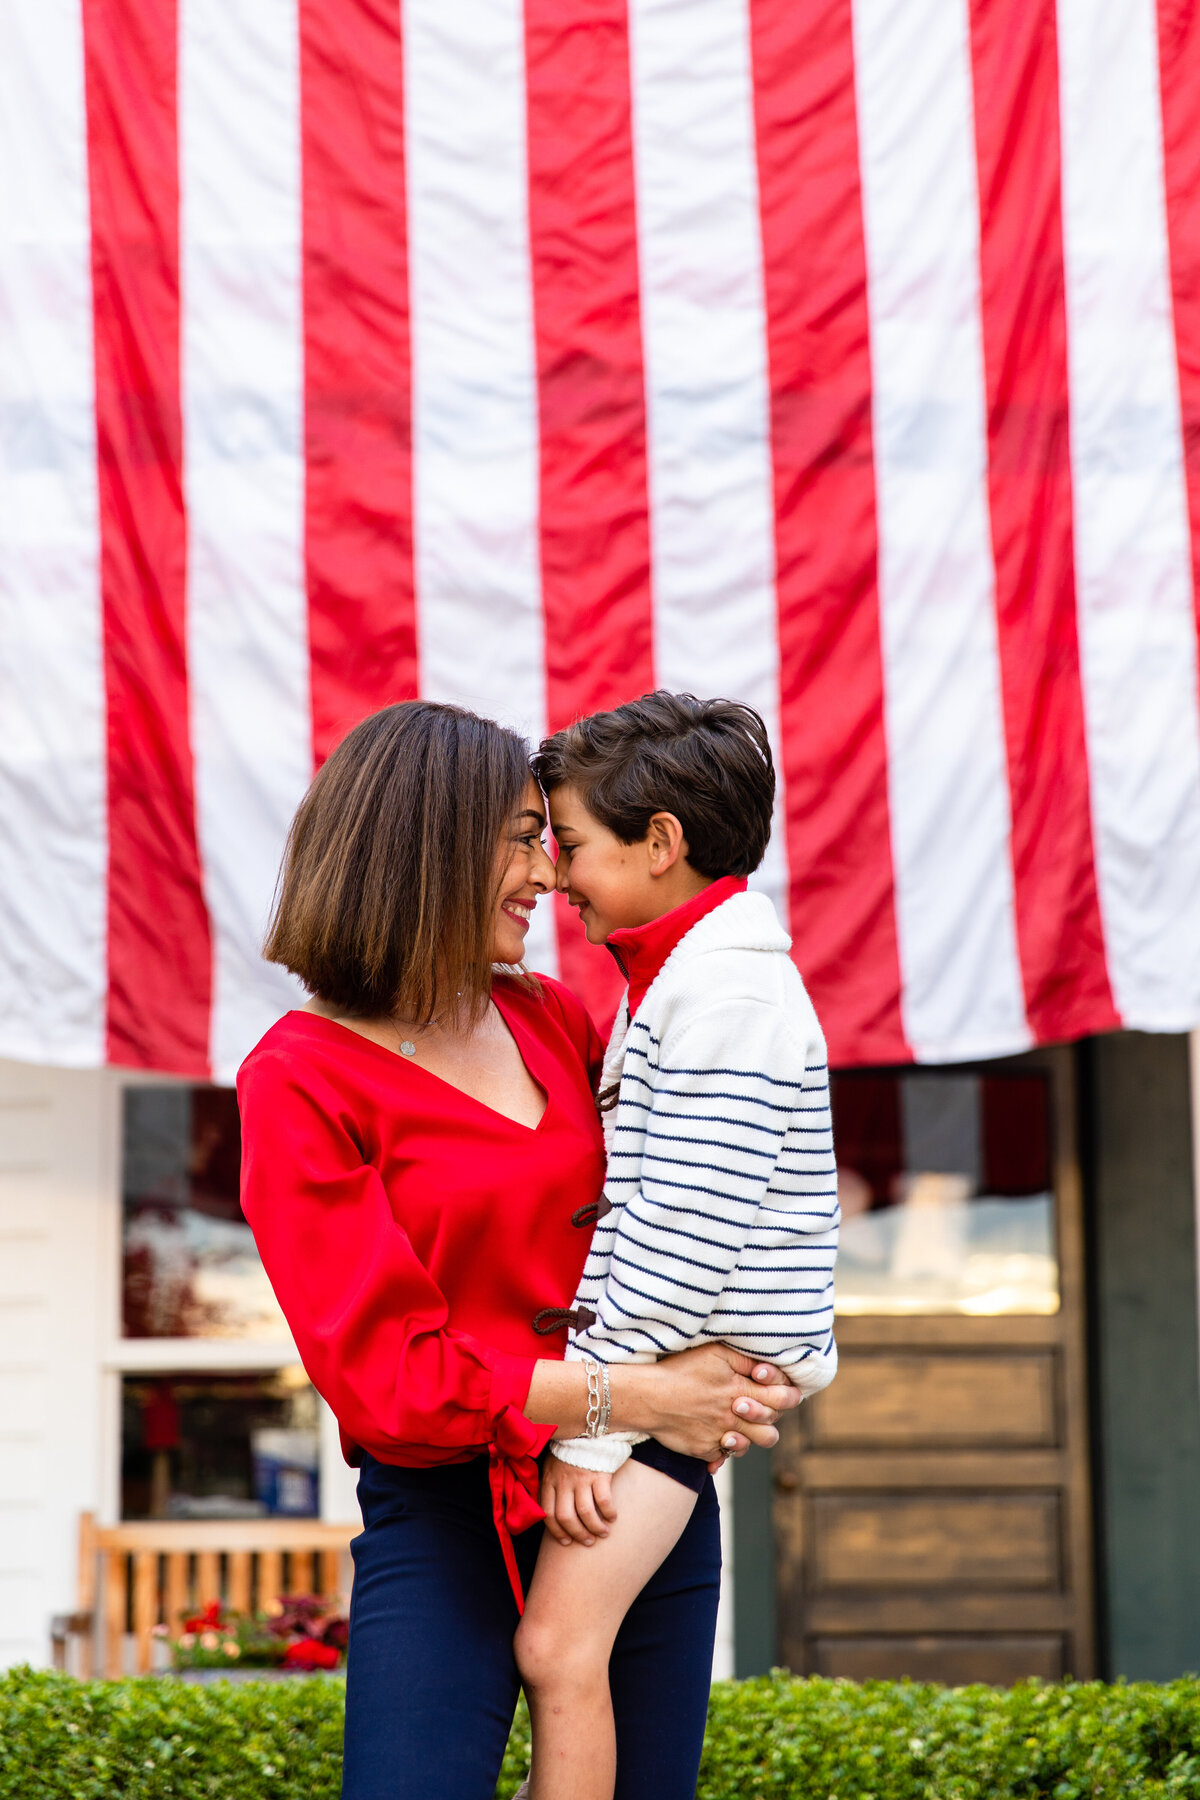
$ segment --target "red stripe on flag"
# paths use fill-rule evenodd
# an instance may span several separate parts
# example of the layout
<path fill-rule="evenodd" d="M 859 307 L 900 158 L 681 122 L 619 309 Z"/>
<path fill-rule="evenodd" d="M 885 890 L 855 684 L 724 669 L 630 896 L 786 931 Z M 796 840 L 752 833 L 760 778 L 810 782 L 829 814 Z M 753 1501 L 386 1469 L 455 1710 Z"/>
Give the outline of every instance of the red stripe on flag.
<path fill-rule="evenodd" d="M 547 718 L 552 731 L 593 711 L 612 707 L 654 687 L 646 433 L 637 248 L 627 14 L 624 0 L 598 0 L 582 21 L 567 23 L 557 0 L 526 0 L 531 257 L 539 382 L 541 550 L 547 665 Z M 600 1021 L 610 1021 L 622 987 L 614 967 L 604 952 L 588 948 L 578 922 L 561 901 L 556 916 L 562 972 Z"/>
<path fill-rule="evenodd" d="M 981 296 L 988 411 L 989 490 L 1001 675 L 1011 798 L 1016 922 L 1028 1017 L 1037 1041 L 1051 1041 L 1119 1026 L 1109 985 L 1093 855 L 1088 770 L 1075 608 L 1055 17 L 1053 0 L 971 0 L 971 30 L 981 228 Z"/>
<path fill-rule="evenodd" d="M 318 765 L 351 726 L 379 707 L 417 694 L 417 651 L 413 564 L 411 373 L 406 220 L 402 53 L 398 9 L 384 0 L 362 0 L 350 9 L 331 0 L 300 0 L 305 334 L 306 539 L 314 756 Z"/>
<path fill-rule="evenodd" d="M 195 825 L 186 658 L 186 535 L 181 475 L 180 322 L 175 4 L 141 6 L 137 0 L 83 0 L 91 216 L 96 404 L 108 747 L 108 1059 L 115 1064 L 207 1074 L 211 975 L 211 944 Z"/>
<path fill-rule="evenodd" d="M 1200 11 L 1192 0 L 1158 0 L 1158 36 L 1166 201 L 1175 334 L 1179 372 L 1184 454 L 1192 548 L 1194 593 L 1200 605 L 1200 127 Z"/>
<path fill-rule="evenodd" d="M 770 374 L 780 648 L 781 728 L 791 886 L 790 925 L 798 964 L 827 1028 L 831 1061 L 842 1065 L 910 1060 L 900 1015 L 900 972 L 893 895 L 879 619 L 866 282 L 849 0 L 802 8 L 790 0 L 751 0 L 751 28 Z"/>

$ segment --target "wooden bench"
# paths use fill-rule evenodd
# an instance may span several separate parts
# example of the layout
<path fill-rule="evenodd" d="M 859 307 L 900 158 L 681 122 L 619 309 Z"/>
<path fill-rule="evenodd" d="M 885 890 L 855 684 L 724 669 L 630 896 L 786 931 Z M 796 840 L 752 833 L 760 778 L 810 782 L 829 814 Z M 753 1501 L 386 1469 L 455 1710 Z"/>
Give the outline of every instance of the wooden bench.
<path fill-rule="evenodd" d="M 127 1650 L 131 1638 L 134 1673 L 147 1673 L 153 1665 L 154 1628 L 162 1624 L 175 1636 L 183 1619 L 218 1599 L 239 1612 L 263 1611 L 285 1594 L 315 1594 L 323 1598 L 348 1600 L 352 1576 L 348 1545 L 360 1527 L 309 1520 L 271 1519 L 195 1521 L 146 1521 L 99 1528 L 92 1513 L 83 1513 L 80 1520 L 77 1611 L 52 1620 L 51 1635 L 53 1666 L 66 1669 L 70 1642 L 78 1644 L 75 1673 L 109 1678 L 129 1673 Z"/>

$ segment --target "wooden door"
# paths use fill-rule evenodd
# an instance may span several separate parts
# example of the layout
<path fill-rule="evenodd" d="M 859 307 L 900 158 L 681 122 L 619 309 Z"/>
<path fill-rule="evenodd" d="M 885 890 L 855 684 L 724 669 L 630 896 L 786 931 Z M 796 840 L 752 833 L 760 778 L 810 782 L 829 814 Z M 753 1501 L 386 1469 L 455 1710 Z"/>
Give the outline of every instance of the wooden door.
<path fill-rule="evenodd" d="M 857 1678 L 906 1676 L 951 1683 L 1092 1674 L 1094 1667 L 1080 1207 L 1071 1052 L 1055 1050 L 973 1070 L 885 1072 L 835 1077 L 835 1116 L 842 1114 L 839 1164 L 848 1159 L 845 1201 L 858 1202 L 843 1230 L 850 1244 L 838 1323 L 841 1369 L 833 1386 L 791 1416 L 776 1455 L 774 1500 L 783 1660 L 796 1671 Z M 906 1115 L 910 1138 L 925 1139 L 915 1165 L 904 1149 Z"/>

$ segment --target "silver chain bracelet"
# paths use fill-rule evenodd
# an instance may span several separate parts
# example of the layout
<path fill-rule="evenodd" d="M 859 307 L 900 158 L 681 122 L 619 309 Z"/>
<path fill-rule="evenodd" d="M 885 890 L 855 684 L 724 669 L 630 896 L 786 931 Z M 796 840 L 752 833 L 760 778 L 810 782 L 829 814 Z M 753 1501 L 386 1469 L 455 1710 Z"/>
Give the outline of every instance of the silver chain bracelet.
<path fill-rule="evenodd" d="M 585 1359 L 584 1364 L 587 1381 L 588 1403 L 585 1421 L 585 1435 L 593 1439 L 608 1432 L 611 1415 L 611 1400 L 610 1381 L 607 1367 L 593 1359 Z"/>

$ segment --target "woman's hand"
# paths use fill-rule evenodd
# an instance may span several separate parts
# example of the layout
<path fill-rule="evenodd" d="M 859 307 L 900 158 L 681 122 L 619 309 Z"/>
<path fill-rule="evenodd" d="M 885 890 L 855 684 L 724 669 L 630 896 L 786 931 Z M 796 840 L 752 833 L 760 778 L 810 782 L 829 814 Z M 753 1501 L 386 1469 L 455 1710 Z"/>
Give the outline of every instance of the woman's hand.
<path fill-rule="evenodd" d="M 776 1416 L 798 1405 L 802 1397 L 777 1371 L 722 1343 L 677 1353 L 654 1365 L 618 1365 L 610 1367 L 613 1398 L 613 1427 L 646 1431 L 668 1447 L 707 1461 L 722 1460 L 726 1454 L 741 1454 L 751 1443 L 768 1449 L 777 1442 Z"/>
<path fill-rule="evenodd" d="M 709 1473 L 715 1475 L 726 1461 L 741 1458 L 752 1447 L 750 1440 L 739 1432 L 730 1432 L 722 1439 L 722 1455 L 708 1463 Z M 758 1384 L 778 1386 L 788 1382 L 788 1377 L 773 1365 L 757 1363 L 752 1371 L 753 1380 Z"/>

